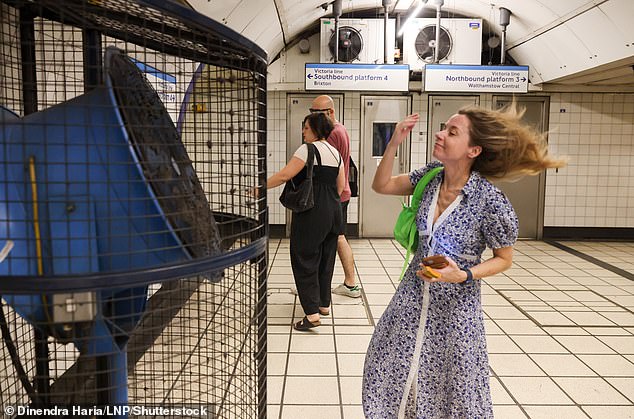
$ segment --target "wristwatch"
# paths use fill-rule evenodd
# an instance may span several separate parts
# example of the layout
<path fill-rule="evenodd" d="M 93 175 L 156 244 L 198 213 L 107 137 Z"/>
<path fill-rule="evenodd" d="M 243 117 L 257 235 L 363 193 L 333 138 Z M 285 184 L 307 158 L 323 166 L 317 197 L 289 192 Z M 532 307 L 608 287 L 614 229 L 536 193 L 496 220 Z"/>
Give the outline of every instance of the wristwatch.
<path fill-rule="evenodd" d="M 473 280 L 473 274 L 470 269 L 466 268 L 461 268 L 461 270 L 465 272 L 467 276 L 465 282 Z"/>

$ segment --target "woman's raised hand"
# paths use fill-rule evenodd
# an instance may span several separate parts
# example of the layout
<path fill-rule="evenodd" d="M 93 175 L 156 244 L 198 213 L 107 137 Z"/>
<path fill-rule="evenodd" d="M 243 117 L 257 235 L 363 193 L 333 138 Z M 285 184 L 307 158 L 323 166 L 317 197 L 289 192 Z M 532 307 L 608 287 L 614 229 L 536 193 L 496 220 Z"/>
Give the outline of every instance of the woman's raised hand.
<path fill-rule="evenodd" d="M 407 136 L 412 130 L 419 120 L 419 114 L 415 113 L 407 116 L 404 120 L 400 121 L 396 126 L 395 130 L 390 141 L 392 143 L 397 146 L 401 144 Z"/>

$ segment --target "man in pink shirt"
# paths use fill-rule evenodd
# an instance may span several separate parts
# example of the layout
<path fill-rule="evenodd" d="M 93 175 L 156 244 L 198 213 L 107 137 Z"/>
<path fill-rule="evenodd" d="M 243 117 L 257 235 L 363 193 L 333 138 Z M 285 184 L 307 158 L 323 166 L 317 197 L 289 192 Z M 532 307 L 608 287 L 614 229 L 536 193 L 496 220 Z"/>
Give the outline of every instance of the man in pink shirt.
<path fill-rule="evenodd" d="M 354 260 L 352 250 L 345 236 L 345 230 L 347 223 L 347 209 L 351 194 L 350 187 L 346 181 L 344 190 L 341 195 L 341 201 L 344 225 L 344 233 L 338 237 L 337 251 L 343 267 L 344 273 L 344 283 L 339 285 L 332 290 L 332 293 L 347 296 L 353 298 L 357 298 L 361 296 L 361 291 L 355 280 L 354 269 Z M 332 145 L 338 150 L 344 163 L 345 178 L 349 180 L 350 148 L 350 141 L 348 133 L 345 127 L 336 120 L 334 103 L 331 97 L 326 95 L 321 95 L 313 100 L 310 110 L 311 113 L 318 112 L 323 112 L 334 123 L 334 128 L 327 140 Z"/>

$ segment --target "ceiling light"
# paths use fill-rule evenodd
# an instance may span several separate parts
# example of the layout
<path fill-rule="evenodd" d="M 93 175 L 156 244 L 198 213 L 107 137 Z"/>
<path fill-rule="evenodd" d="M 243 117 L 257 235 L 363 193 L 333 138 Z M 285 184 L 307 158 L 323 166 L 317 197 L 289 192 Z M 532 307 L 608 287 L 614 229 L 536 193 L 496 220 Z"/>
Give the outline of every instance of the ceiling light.
<path fill-rule="evenodd" d="M 418 4 L 417 5 L 410 15 L 408 16 L 406 20 L 403 24 L 398 32 L 397 36 L 402 36 L 402 35 L 409 24 L 411 24 L 412 20 L 417 17 L 420 12 L 424 7 L 425 4 L 427 0 L 419 0 Z"/>

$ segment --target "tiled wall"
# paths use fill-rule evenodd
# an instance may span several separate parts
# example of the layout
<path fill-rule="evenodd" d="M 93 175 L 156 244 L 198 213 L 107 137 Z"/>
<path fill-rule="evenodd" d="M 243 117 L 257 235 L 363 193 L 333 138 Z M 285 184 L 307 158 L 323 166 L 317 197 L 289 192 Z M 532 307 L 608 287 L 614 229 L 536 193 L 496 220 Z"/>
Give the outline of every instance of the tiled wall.
<path fill-rule="evenodd" d="M 287 140 L 286 135 L 286 108 L 287 104 L 286 99 L 286 92 L 274 91 L 269 90 L 267 96 L 267 176 L 271 176 L 285 166 L 287 158 L 286 149 Z M 269 209 L 269 224 L 286 224 L 286 213 L 285 209 L 279 202 L 278 198 L 282 191 L 282 186 L 268 190 L 267 196 Z"/>
<path fill-rule="evenodd" d="M 634 227 L 634 94 L 596 93 L 550 93 L 549 136 L 550 149 L 555 154 L 568 156 L 570 160 L 566 168 L 547 172 L 546 187 L 544 225 L 551 227 Z M 286 91 L 268 91 L 268 135 L 269 175 L 280 169 L 286 162 Z M 420 123 L 412 134 L 411 168 L 423 166 L 427 160 L 427 118 L 428 94 L 412 93 L 413 111 L 421 114 Z M 345 124 L 350 134 L 353 159 L 359 162 L 360 102 L 361 95 L 358 91 L 344 94 Z M 269 191 L 270 224 L 285 224 L 285 212 L 278 200 L 281 188 Z M 358 223 L 358 201 L 354 197 L 349 208 L 349 222 Z M 481 94 L 480 105 L 488 108 L 491 103 L 491 94 Z"/>
<path fill-rule="evenodd" d="M 546 191 L 545 226 L 606 227 L 634 227 L 634 94 L 596 93 L 551 93 L 549 145 L 555 153 L 570 156 L 569 166 L 556 174 L 548 173 Z"/>

